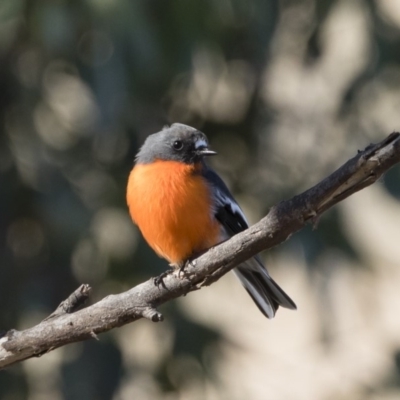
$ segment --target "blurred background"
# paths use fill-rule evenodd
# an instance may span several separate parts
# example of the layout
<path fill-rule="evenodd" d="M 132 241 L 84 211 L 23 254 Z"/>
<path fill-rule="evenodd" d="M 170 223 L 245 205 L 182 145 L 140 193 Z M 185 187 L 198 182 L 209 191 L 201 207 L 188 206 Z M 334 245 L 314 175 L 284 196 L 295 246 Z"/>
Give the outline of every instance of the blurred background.
<path fill-rule="evenodd" d="M 270 206 L 310 187 L 366 146 L 400 128 L 400 2 L 395 0 L 194 0 L 148 1 L 136 0 L 0 0 L 0 329 L 23 329 L 38 323 L 83 282 L 93 286 L 92 302 L 127 289 L 162 272 L 167 265 L 149 249 L 130 220 L 125 203 L 125 187 L 134 156 L 146 136 L 160 130 L 165 123 L 182 122 L 204 131 L 220 155 L 212 160 L 253 223 L 266 214 Z M 272 322 L 265 319 L 230 273 L 214 285 L 161 307 L 167 321 L 155 325 L 145 319 L 100 336 L 100 340 L 71 345 L 0 372 L 0 399 L 5 400 L 173 400 L 177 399 L 236 400 L 394 400 L 400 397 L 400 169 L 394 167 L 379 183 L 351 197 L 323 216 L 316 232 L 308 227 L 277 248 L 263 255 L 273 276 L 298 304 L 298 312 L 280 310 Z"/>

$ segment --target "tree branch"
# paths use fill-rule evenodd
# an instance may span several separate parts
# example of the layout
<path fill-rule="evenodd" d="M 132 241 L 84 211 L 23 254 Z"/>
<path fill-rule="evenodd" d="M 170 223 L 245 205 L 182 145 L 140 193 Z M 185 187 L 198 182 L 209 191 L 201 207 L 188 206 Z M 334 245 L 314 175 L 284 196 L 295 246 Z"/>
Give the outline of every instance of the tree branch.
<path fill-rule="evenodd" d="M 211 284 L 237 265 L 259 252 L 280 244 L 310 221 L 315 223 L 323 212 L 352 194 L 372 184 L 384 173 L 400 160 L 400 133 L 393 133 L 381 142 L 367 147 L 322 181 L 308 190 L 271 208 L 267 216 L 250 228 L 227 241 L 209 250 L 194 260 L 186 267 L 184 276 L 179 276 L 178 272 L 170 272 L 164 277 L 162 286 L 155 286 L 153 278 L 121 294 L 109 296 L 91 306 L 75 312 L 76 308 L 89 295 L 90 287 L 83 285 L 58 307 L 56 311 L 39 324 L 23 331 L 9 330 L 0 337 L 0 369 L 22 360 L 44 354 L 63 345 L 92 338 L 97 338 L 97 334 L 113 329 L 142 318 L 146 318 L 155 322 L 162 321 L 163 317 L 156 309 L 160 304 Z"/>

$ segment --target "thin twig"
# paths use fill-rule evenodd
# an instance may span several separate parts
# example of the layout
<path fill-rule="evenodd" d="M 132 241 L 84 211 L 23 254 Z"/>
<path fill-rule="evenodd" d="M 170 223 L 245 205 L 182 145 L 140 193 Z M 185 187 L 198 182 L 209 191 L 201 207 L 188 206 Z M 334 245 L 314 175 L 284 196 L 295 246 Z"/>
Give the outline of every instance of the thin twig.
<path fill-rule="evenodd" d="M 90 295 L 91 287 L 87 284 L 82 284 L 79 288 L 74 291 L 66 300 L 62 301 L 55 311 L 42 321 L 46 321 L 51 319 L 62 315 L 68 313 L 73 313 L 78 309 L 86 302 Z"/>

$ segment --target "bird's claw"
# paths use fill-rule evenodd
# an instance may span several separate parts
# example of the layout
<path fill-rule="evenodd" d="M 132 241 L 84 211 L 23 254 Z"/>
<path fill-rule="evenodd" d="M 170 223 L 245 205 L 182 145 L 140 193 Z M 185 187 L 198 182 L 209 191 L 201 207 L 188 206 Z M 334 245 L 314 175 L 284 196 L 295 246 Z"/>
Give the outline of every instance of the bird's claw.
<path fill-rule="evenodd" d="M 164 271 L 163 273 L 158 276 L 153 278 L 154 285 L 158 287 L 160 290 L 160 286 L 163 286 L 161 287 L 166 288 L 164 281 L 164 278 L 171 272 L 169 271 Z"/>
<path fill-rule="evenodd" d="M 187 272 L 186 274 L 185 268 L 187 268 L 189 266 L 195 267 L 196 263 L 196 260 L 191 260 L 189 259 L 180 266 L 178 270 L 178 278 L 181 279 L 185 279 L 183 278 L 187 277 Z"/>
<path fill-rule="evenodd" d="M 178 264 L 170 264 L 171 268 L 178 271 L 177 274 L 178 279 L 182 279 L 182 280 L 187 277 L 187 272 L 186 274 L 185 268 L 189 266 L 195 267 L 196 263 L 196 260 L 190 260 L 190 259 L 185 262 Z M 153 278 L 154 283 L 159 289 L 161 285 L 164 288 L 166 288 L 164 281 L 164 278 L 171 273 L 171 270 L 167 270 L 158 276 Z"/>
<path fill-rule="evenodd" d="M 186 275 L 185 267 L 187 266 L 187 262 L 184 263 L 179 267 L 177 276 L 178 276 L 179 279 L 184 279 Z"/>

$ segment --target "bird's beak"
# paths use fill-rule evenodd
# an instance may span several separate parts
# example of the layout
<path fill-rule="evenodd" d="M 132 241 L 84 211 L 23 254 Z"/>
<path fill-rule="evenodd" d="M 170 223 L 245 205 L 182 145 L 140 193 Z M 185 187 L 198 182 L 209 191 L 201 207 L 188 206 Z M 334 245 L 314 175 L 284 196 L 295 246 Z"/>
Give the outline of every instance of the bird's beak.
<path fill-rule="evenodd" d="M 217 152 L 211 150 L 206 147 L 205 147 L 197 150 L 197 153 L 202 156 L 210 156 L 217 155 Z"/>

